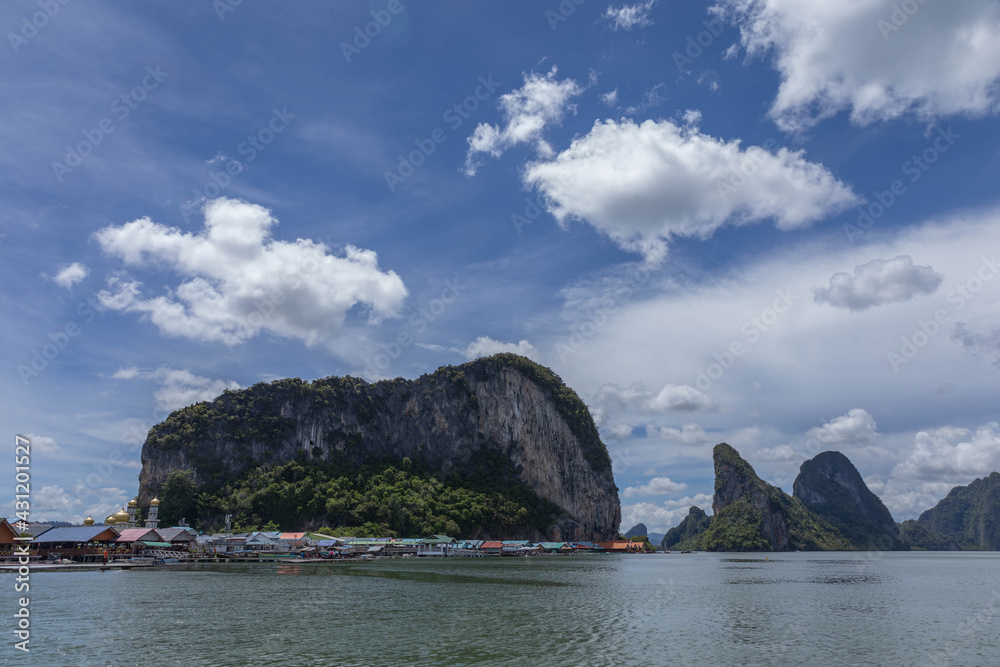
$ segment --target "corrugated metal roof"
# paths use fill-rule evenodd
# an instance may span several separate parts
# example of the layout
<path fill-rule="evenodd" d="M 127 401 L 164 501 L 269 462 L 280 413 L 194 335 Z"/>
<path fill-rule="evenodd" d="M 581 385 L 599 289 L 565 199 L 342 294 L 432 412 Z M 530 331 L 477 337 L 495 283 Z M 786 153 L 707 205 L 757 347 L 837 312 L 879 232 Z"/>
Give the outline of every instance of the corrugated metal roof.
<path fill-rule="evenodd" d="M 162 537 L 164 542 L 180 541 L 180 539 L 190 540 L 194 538 L 189 529 L 177 527 L 174 528 L 156 529 L 157 533 Z"/>
<path fill-rule="evenodd" d="M 119 542 L 154 541 L 158 542 L 162 541 L 156 530 L 144 528 L 130 528 L 122 530 L 120 535 L 117 540 Z"/>
<path fill-rule="evenodd" d="M 53 524 L 31 524 L 26 527 L 26 531 L 33 537 L 37 537 L 53 528 Z M 14 530 L 17 531 L 16 527 Z"/>
<path fill-rule="evenodd" d="M 117 529 L 105 525 L 95 526 L 65 527 L 53 528 L 40 535 L 34 542 L 35 544 L 51 543 L 74 542 L 81 543 L 91 541 L 109 530 L 109 534 L 102 539 L 114 540 L 118 533 Z"/>
<path fill-rule="evenodd" d="M 481 544 L 480 549 L 500 549 L 503 545 L 503 543 L 499 541 L 488 541 Z"/>

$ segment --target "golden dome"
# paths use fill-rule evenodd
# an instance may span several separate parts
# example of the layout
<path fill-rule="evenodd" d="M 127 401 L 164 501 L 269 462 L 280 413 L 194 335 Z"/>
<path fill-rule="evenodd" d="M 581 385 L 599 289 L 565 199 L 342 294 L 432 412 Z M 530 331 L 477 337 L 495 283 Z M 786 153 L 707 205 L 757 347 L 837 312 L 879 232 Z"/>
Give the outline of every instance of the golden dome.
<path fill-rule="evenodd" d="M 83 525 L 88 526 L 93 526 L 95 522 L 91 515 L 89 516 L 84 520 Z"/>
<path fill-rule="evenodd" d="M 156 498 L 154 498 L 150 503 L 151 506 L 158 506 L 160 503 L 160 501 Z"/>
<path fill-rule="evenodd" d="M 138 505 L 137 500 L 135 499 L 133 499 L 128 502 L 128 506 L 131 507 L 137 507 Z"/>
<path fill-rule="evenodd" d="M 109 525 L 113 525 L 116 521 L 115 516 L 114 514 L 108 516 L 105 520 L 105 524 Z"/>
<path fill-rule="evenodd" d="M 123 507 L 120 511 L 115 514 L 114 516 L 116 523 L 127 523 L 130 521 L 130 517 Z"/>

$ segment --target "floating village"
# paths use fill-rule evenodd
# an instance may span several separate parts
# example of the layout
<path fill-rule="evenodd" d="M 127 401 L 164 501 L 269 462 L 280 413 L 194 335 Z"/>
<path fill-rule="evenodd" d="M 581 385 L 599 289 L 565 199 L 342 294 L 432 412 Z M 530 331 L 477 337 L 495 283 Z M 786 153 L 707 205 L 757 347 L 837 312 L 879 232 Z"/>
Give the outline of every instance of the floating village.
<path fill-rule="evenodd" d="M 631 539 L 621 539 L 604 542 L 534 542 L 527 540 L 463 540 L 444 535 L 434 535 L 422 538 L 333 537 L 324 533 L 263 531 L 234 533 L 227 530 L 211 534 L 203 534 L 186 525 L 158 527 L 159 500 L 153 498 L 141 526 L 136 498 L 99 524 L 89 516 L 81 526 L 55 527 L 49 524 L 24 524 L 0 518 L 0 563 L 15 560 L 14 546 L 24 544 L 29 535 L 29 561 L 42 569 L 75 569 L 80 566 L 115 569 L 195 562 L 363 561 L 381 558 L 437 557 L 521 557 L 545 554 L 620 553 L 644 553 L 649 551 L 648 542 Z M 0 564 L 0 572 L 14 566 Z"/>

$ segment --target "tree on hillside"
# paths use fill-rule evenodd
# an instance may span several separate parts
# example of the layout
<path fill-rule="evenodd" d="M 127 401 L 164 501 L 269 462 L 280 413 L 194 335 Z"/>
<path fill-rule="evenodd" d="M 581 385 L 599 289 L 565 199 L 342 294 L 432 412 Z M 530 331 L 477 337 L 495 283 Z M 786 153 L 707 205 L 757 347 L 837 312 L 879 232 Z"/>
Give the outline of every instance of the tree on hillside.
<path fill-rule="evenodd" d="M 161 526 L 174 526 L 185 518 L 190 525 L 195 525 L 200 515 L 200 506 L 198 489 L 191 472 L 187 470 L 174 470 L 169 473 L 162 488 L 162 495 L 159 514 Z"/>

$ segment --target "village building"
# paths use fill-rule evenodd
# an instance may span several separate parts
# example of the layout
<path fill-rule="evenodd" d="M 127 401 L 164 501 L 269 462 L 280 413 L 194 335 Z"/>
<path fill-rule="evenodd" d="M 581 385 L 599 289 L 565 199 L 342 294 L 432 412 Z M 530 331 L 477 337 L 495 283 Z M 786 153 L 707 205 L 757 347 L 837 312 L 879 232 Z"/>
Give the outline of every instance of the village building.
<path fill-rule="evenodd" d="M 37 549 L 38 556 L 42 558 L 65 558 L 85 561 L 102 559 L 104 550 L 115 550 L 119 533 L 114 527 L 98 525 L 84 525 L 86 526 L 52 528 L 33 540 L 32 547 Z"/>

